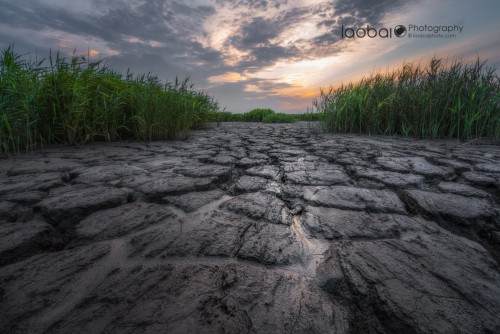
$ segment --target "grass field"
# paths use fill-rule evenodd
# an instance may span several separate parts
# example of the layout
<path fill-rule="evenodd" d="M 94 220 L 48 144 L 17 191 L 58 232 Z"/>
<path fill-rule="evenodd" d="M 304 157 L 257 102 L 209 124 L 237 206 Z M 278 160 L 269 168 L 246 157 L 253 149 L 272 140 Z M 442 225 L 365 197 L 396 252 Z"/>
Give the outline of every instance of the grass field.
<path fill-rule="evenodd" d="M 315 109 L 324 115 L 323 120 L 326 128 L 331 131 L 412 136 L 427 138 L 456 138 L 467 140 L 485 137 L 495 139 L 500 139 L 500 81 L 495 67 L 488 67 L 485 63 L 478 60 L 472 65 L 464 64 L 458 60 L 448 64 L 441 59 L 433 59 L 427 67 L 412 63 L 406 64 L 401 69 L 394 72 L 372 74 L 358 82 L 344 85 L 336 89 L 322 90 L 321 95 L 314 103 Z"/>
<path fill-rule="evenodd" d="M 218 109 L 217 103 L 207 94 L 194 90 L 188 79 L 171 83 L 164 83 L 154 76 L 148 74 L 136 76 L 130 73 L 123 76 L 103 66 L 101 62 L 90 62 L 83 57 L 73 57 L 69 60 L 56 56 L 43 61 L 29 61 L 17 54 L 9 47 L 0 53 L 0 154 L 24 151 L 50 143 L 80 144 L 91 141 L 134 139 L 148 140 L 186 137 L 190 129 L 194 129 L 213 119 Z"/>
<path fill-rule="evenodd" d="M 228 112 L 220 112 L 216 113 L 214 121 L 221 122 L 253 122 L 276 123 L 291 123 L 297 121 L 319 121 L 322 115 L 319 113 L 314 113 L 310 112 L 301 114 L 295 114 L 275 113 L 272 109 L 264 108 L 254 109 L 246 113 L 241 114 Z"/>
<path fill-rule="evenodd" d="M 410 63 L 393 72 L 373 73 L 358 82 L 325 91 L 313 102 L 313 111 L 302 114 L 277 113 L 270 109 L 255 109 L 243 114 L 220 112 L 217 103 L 206 93 L 194 90 L 188 79 L 166 84 L 151 74 L 136 76 L 130 73 L 124 76 L 109 69 L 100 62 L 90 62 L 83 57 L 73 57 L 69 60 L 51 55 L 48 60 L 29 60 L 16 54 L 10 47 L 0 53 L 0 156 L 12 152 L 26 151 L 52 143 L 81 144 L 91 141 L 108 141 L 130 139 L 147 140 L 185 138 L 190 130 L 198 128 L 210 121 L 222 122 L 233 121 L 275 123 L 288 123 L 298 121 L 322 121 L 328 131 L 411 136 L 438 138 L 458 138 L 464 140 L 487 137 L 500 140 L 500 80 L 495 67 L 488 66 L 478 60 L 471 65 L 456 61 L 448 64 L 439 59 L 433 59 L 427 67 Z"/>

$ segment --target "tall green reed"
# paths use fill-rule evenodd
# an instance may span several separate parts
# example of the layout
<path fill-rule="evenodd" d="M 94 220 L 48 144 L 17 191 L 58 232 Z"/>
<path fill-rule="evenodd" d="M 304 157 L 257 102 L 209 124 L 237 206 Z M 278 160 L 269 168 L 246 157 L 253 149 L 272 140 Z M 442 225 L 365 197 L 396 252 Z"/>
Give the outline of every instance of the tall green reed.
<path fill-rule="evenodd" d="M 49 56 L 48 61 L 32 61 L 14 53 L 10 46 L 0 54 L 0 154 L 28 150 L 47 143 L 81 144 L 90 141 L 107 141 L 133 138 L 147 140 L 183 138 L 188 135 L 189 130 L 198 128 L 213 118 L 218 109 L 218 103 L 205 93 L 194 90 L 187 77 L 183 82 L 176 79 L 175 83 L 164 83 L 152 74 L 134 76 L 131 72 L 124 76 L 107 68 L 101 61 L 91 62 L 84 57 L 73 56 L 69 61 L 58 54 Z"/>
<path fill-rule="evenodd" d="M 335 89 L 321 90 L 321 96 L 312 103 L 316 110 L 324 114 L 323 120 L 325 127 L 331 131 L 413 136 L 436 138 L 458 138 L 464 140 L 483 137 L 496 139 L 500 138 L 500 80 L 495 67 L 488 66 L 479 60 L 472 64 L 465 64 L 458 59 L 448 64 L 441 59 L 433 58 L 427 67 L 412 63 L 404 64 L 402 68 L 393 72 L 373 73 L 358 82 L 345 85 Z"/>

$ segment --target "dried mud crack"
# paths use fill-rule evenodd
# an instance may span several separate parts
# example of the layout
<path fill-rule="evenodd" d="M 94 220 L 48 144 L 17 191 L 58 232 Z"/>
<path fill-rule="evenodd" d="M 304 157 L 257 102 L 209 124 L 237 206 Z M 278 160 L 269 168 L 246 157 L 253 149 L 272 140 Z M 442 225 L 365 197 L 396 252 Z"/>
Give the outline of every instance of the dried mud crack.
<path fill-rule="evenodd" d="M 347 135 L 322 134 L 314 124 L 304 123 L 287 124 L 227 123 L 194 132 L 187 141 L 97 144 L 80 147 L 56 147 L 0 161 L 0 333 L 480 333 L 500 333 L 500 146 L 483 144 L 465 145 L 447 141 L 430 141 Z"/>

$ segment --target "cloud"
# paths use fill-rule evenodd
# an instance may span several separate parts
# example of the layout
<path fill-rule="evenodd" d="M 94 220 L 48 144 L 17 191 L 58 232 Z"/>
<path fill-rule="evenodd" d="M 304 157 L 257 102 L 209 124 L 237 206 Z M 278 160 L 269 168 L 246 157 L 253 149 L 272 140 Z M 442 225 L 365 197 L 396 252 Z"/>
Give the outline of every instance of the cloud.
<path fill-rule="evenodd" d="M 9 30 L 13 28 L 33 30 L 33 34 L 16 34 L 15 45 L 29 45 L 31 50 L 43 50 L 48 54 L 47 45 L 58 48 L 62 52 L 70 56 L 75 48 L 87 50 L 91 48 L 103 55 L 121 55 L 107 59 L 109 63 L 123 64 L 118 59 L 130 59 L 129 66 L 138 65 L 132 62 L 147 54 L 158 54 L 162 64 L 170 64 L 169 69 L 176 68 L 176 72 L 185 72 L 196 71 L 198 67 L 220 63 L 221 56 L 220 52 L 200 44 L 197 38 L 199 24 L 215 13 L 215 8 L 204 3 L 187 5 L 177 1 L 153 0 L 95 0 L 86 3 L 85 11 L 70 1 L 60 0 L 46 1 L 30 0 L 14 3 L 7 0 L 0 0 L 0 26 L 4 25 Z M 56 44 L 39 42 L 50 38 L 57 41 Z M 2 40 L 4 44 L 14 42 Z M 217 70 L 218 66 L 213 66 L 213 70 Z M 157 68 L 157 63 L 150 66 Z"/>
<path fill-rule="evenodd" d="M 355 27 L 359 27 L 364 25 L 379 26 L 387 15 L 401 10 L 403 6 L 413 3 L 421 2 L 421 0 L 413 0 L 409 1 L 403 0 L 381 0 L 377 1 L 367 0 L 338 0 L 336 1 L 331 1 L 323 7 L 318 9 L 326 12 L 322 16 L 324 19 L 318 23 L 318 28 L 328 28 L 329 31 L 317 36 L 313 40 L 313 45 L 319 48 L 329 45 L 333 45 L 337 43 L 342 43 L 341 36 L 341 26 Z"/>
<path fill-rule="evenodd" d="M 225 45 L 226 49 L 233 48 L 246 56 L 241 58 L 237 66 L 242 68 L 255 66 L 259 67 L 266 66 L 283 59 L 293 60 L 301 57 L 305 52 L 295 44 L 294 38 L 290 34 L 291 29 L 307 21 L 310 11 L 310 7 L 297 7 L 284 11 L 280 11 L 266 17 L 261 16 L 255 17 L 249 20 L 243 20 L 239 21 L 239 28 L 226 41 Z"/>
<path fill-rule="evenodd" d="M 285 27 L 279 24 L 272 19 L 268 19 L 261 17 L 255 17 L 249 22 L 243 25 L 237 35 L 230 38 L 230 43 L 240 49 L 247 49 L 262 45 L 270 45 L 270 40 L 276 38 L 282 31 Z"/>
<path fill-rule="evenodd" d="M 342 44 L 349 43 L 341 39 L 341 25 L 350 26 L 367 24 L 379 25 L 384 17 L 392 12 L 399 10 L 406 2 L 402 0 L 389 1 L 385 0 L 380 1 L 360 0 L 351 1 L 341 0 L 331 1 L 310 2 L 294 1 L 295 6 L 290 6 L 284 11 L 273 11 L 267 10 L 259 11 L 259 16 L 251 15 L 248 11 L 233 20 L 232 25 L 240 27 L 228 37 L 225 43 L 225 51 L 233 49 L 240 55 L 235 65 L 240 68 L 251 66 L 264 67 L 283 60 L 294 61 L 302 59 L 314 59 L 332 55 L 342 51 Z M 258 1 L 237 1 L 234 6 L 242 6 L 246 8 L 252 8 L 257 5 Z M 217 2 L 227 4 L 226 0 Z M 289 3 L 284 1 L 280 6 Z M 252 19 L 246 19 L 249 15 Z"/>
<path fill-rule="evenodd" d="M 257 10 L 266 11 L 270 8 L 279 9 L 283 6 L 288 5 L 289 0 L 269 0 L 271 1 L 263 0 L 240 0 L 236 1 L 232 0 L 216 0 L 216 4 L 223 6 L 227 6 L 234 9 L 243 8 L 251 10 Z"/>
<path fill-rule="evenodd" d="M 356 42 L 340 39 L 340 25 L 381 25 L 385 19 L 394 13 L 400 13 L 408 3 L 417 3 L 422 0 L 405 1 L 401 0 L 326 0 L 193 0 L 184 2 L 179 0 L 89 0 L 76 2 L 72 0 L 26 0 L 20 1 L 0 0 L 0 46 L 15 42 L 17 46 L 27 48 L 33 51 L 55 46 L 70 54 L 76 48 L 84 51 L 91 50 L 93 57 L 107 57 L 106 63 L 115 69 L 123 71 L 130 67 L 134 72 L 150 72 L 158 74 L 160 78 L 191 75 L 200 87 L 209 87 L 223 99 L 235 100 L 230 94 L 238 91 L 238 98 L 246 97 L 263 102 L 295 96 L 294 102 L 310 97 L 313 89 L 318 89 L 318 84 L 309 79 L 313 76 L 328 77 L 327 70 L 339 65 L 333 59 L 340 57 L 354 46 Z M 308 88 L 308 84 L 317 86 Z"/>
<path fill-rule="evenodd" d="M 244 81 L 248 78 L 244 76 L 239 73 L 235 72 L 228 72 L 223 74 L 209 77 L 208 80 L 211 83 L 230 83 Z"/>
<path fill-rule="evenodd" d="M 283 60 L 291 61 L 324 57 L 340 51 L 340 25 L 365 21 L 375 24 L 388 13 L 403 4 L 402 0 L 388 1 L 346 0 L 305 2 L 296 0 L 265 1 L 261 0 L 241 0 L 237 1 L 221 0 L 206 1 L 194 0 L 189 3 L 161 0 L 91 0 L 88 10 L 82 12 L 76 11 L 63 0 L 51 1 L 28 0 L 16 3 L 5 0 L 0 0 L 0 20 L 5 25 L 22 28 L 27 27 L 39 31 L 58 31 L 87 38 L 89 45 L 97 40 L 107 44 L 107 50 L 115 50 L 124 56 L 135 54 L 157 53 L 166 61 L 189 71 L 200 69 L 204 72 L 220 72 L 215 75 L 230 71 L 240 72 L 245 69 L 254 67 L 261 68 Z M 223 7 L 230 12 L 221 19 L 228 25 L 228 31 L 222 44 L 216 47 L 201 42 L 218 32 L 217 27 L 207 30 L 205 24 L 214 18 Z M 203 69 L 206 65 L 211 65 L 211 70 Z M 95 51 L 105 54 L 104 48 Z"/>
<path fill-rule="evenodd" d="M 355 21 L 367 24 L 371 24 L 375 25 L 380 23 L 384 16 L 392 12 L 400 9 L 403 5 L 418 1 L 414 0 L 412 1 L 402 0 L 380 0 L 376 1 L 370 0 L 339 0 L 334 3 L 335 14 L 346 19 L 351 18 Z"/>

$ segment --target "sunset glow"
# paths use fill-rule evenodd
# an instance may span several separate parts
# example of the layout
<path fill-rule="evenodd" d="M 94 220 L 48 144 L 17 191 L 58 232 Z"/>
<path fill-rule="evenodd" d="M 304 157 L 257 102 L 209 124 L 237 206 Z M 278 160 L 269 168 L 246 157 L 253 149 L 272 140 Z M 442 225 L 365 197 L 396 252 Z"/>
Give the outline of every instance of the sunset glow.
<path fill-rule="evenodd" d="M 477 55 L 493 64 L 500 61 L 499 38 L 500 24 L 495 15 L 500 9 L 498 1 L 486 0 L 473 4 L 464 0 L 435 2 L 429 0 L 403 1 L 346 1 L 342 0 L 324 1 L 287 0 L 259 1 L 196 0 L 185 3 L 172 0 L 109 2 L 98 0 L 81 1 L 76 5 L 71 0 L 30 0 L 26 3 L 9 4 L 4 0 L 0 0 L 0 5 L 6 8 L 0 12 L 0 48 L 13 44 L 22 53 L 48 53 L 50 48 L 71 56 L 76 49 L 76 54 L 105 59 L 107 65 L 123 73 L 128 69 L 138 73 L 153 73 L 164 79 L 182 78 L 189 75 L 199 89 L 205 90 L 219 100 L 221 106 L 235 112 L 244 112 L 255 107 L 268 107 L 289 112 L 303 112 L 319 94 L 321 87 L 335 86 L 358 79 L 372 71 L 385 71 L 401 65 L 405 61 L 427 61 L 430 57 L 474 59 Z M 367 38 L 342 39 L 341 27 L 357 27 L 393 28 L 399 24 L 455 24 L 463 26 L 463 32 L 452 38 Z"/>

